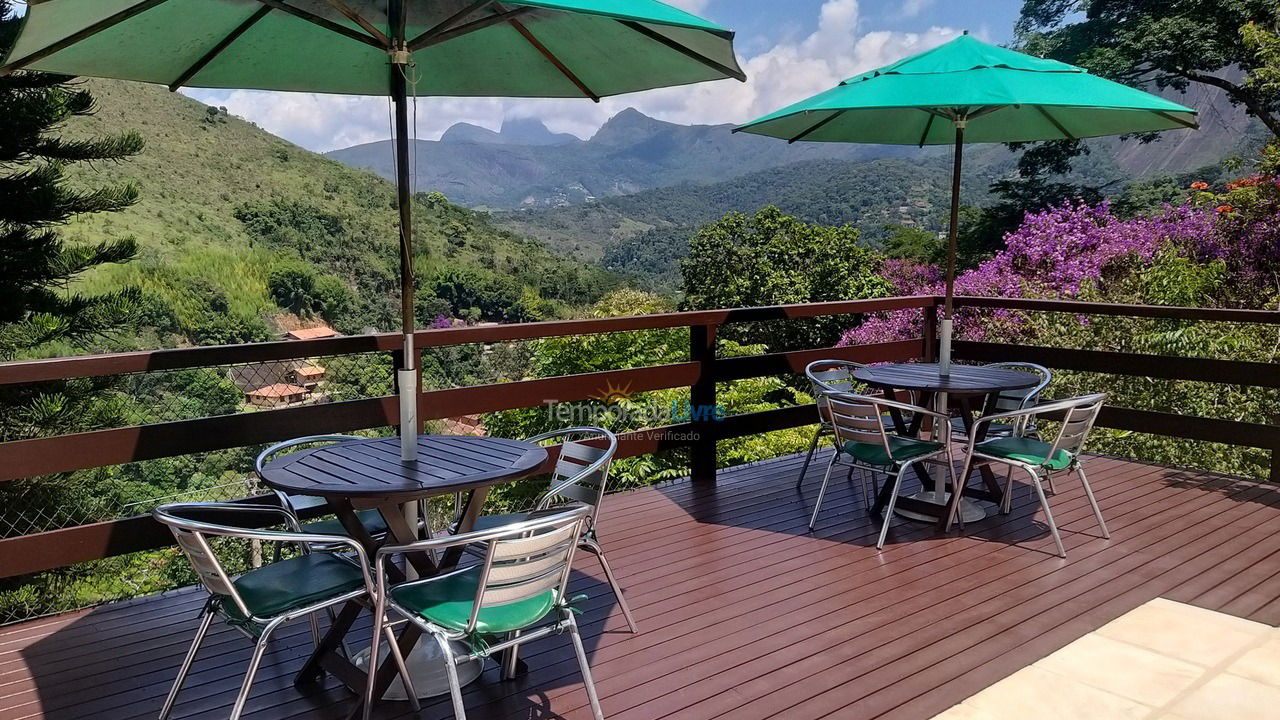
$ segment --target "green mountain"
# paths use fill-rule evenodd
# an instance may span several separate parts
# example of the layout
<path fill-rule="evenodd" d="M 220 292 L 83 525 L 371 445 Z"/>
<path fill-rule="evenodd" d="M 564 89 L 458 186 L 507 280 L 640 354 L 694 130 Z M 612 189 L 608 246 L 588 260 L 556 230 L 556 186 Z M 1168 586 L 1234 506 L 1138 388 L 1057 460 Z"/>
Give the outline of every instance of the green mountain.
<path fill-rule="evenodd" d="M 345 333 L 396 328 L 398 259 L 394 188 L 385 180 L 302 149 L 215 108 L 150 85 L 96 80 L 88 82 L 99 103 L 97 115 L 70 123 L 65 134 L 76 136 L 138 130 L 147 142 L 144 152 L 129 161 L 77 169 L 73 180 L 88 187 L 121 182 L 138 186 L 142 200 L 125 212 L 76 219 L 65 231 L 67 239 L 89 242 L 105 237 L 134 236 L 141 245 L 140 258 L 127 264 L 103 267 L 80 281 L 85 290 L 94 291 L 130 284 L 141 287 L 154 302 L 148 318 L 152 333 L 117 341 L 117 346 L 146 346 L 260 338 L 298 321 L 288 311 L 307 311 L 305 307 L 282 308 L 270 288 L 272 273 L 287 269 L 322 278 L 338 278 L 348 297 L 326 317 Z M 484 215 L 450 204 L 436 193 L 417 197 L 415 234 L 419 271 L 427 290 L 420 297 L 421 315 L 465 311 L 431 295 L 431 280 L 437 274 L 462 272 L 502 296 L 491 305 L 524 303 L 522 312 L 533 315 L 562 313 L 568 304 L 589 302 L 614 281 L 604 271 L 556 256 L 541 245 L 494 227 Z M 234 327 L 207 327 L 209 323 L 230 322 Z"/>

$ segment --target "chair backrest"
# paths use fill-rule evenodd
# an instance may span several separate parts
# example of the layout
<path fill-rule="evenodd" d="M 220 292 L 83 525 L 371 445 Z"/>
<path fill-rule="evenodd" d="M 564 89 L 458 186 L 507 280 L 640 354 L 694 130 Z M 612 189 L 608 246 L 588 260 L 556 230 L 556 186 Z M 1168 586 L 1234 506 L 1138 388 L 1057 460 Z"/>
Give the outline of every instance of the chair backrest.
<path fill-rule="evenodd" d="M 475 630 L 481 609 L 517 603 L 552 592 L 555 605 L 562 604 L 567 587 L 574 553 L 590 515 L 590 506 L 579 506 L 565 512 L 514 525 L 509 530 L 490 537 L 481 576 L 467 629 L 468 634 Z"/>
<path fill-rule="evenodd" d="M 265 465 L 285 451 L 303 446 L 336 443 L 363 439 L 357 436 L 332 434 L 301 437 L 281 442 L 264 449 L 256 458 L 255 467 L 258 477 L 262 478 Z M 296 517 L 300 509 L 324 503 L 314 498 L 297 498 L 281 491 L 272 489 L 282 506 Z"/>
<path fill-rule="evenodd" d="M 989 368 L 1015 370 L 1035 375 L 1040 379 L 1035 386 L 1023 389 L 1002 391 L 997 398 L 995 408 L 996 412 L 1006 412 L 1024 409 L 1032 406 L 1039 402 L 1040 395 L 1048 386 L 1052 380 L 1052 372 L 1047 368 L 1037 364 L 1026 362 L 1003 362 L 989 364 L 985 366 Z"/>
<path fill-rule="evenodd" d="M 157 521 L 169 527 L 180 549 L 187 558 L 204 588 L 212 595 L 228 598 L 245 617 L 252 617 L 251 612 L 235 587 L 230 576 L 209 542 L 210 536 L 235 537 L 250 539 L 257 534 L 233 526 L 210 522 L 210 516 L 224 515 L 230 518 L 232 511 L 221 505 L 194 503 L 178 503 L 163 505 L 154 509 L 152 514 Z M 245 510 L 250 514 L 256 510 Z"/>
<path fill-rule="evenodd" d="M 818 409 L 820 423 L 828 429 L 831 425 L 829 411 L 826 405 L 826 396 L 830 393 L 853 393 L 861 386 L 853 376 L 853 371 L 866 366 L 857 362 L 833 359 L 812 361 L 805 367 L 805 374 L 810 384 L 811 391 Z"/>
<path fill-rule="evenodd" d="M 1074 457 L 1081 453 L 1107 397 L 1105 393 L 1076 397 L 1046 406 L 1046 408 L 1061 405 L 1059 409 L 1065 412 L 1061 422 L 1061 426 L 1048 457 L 1054 457 L 1058 451 L 1064 451 Z"/>
<path fill-rule="evenodd" d="M 829 392 L 824 395 L 829 414 L 832 430 L 839 445 L 849 442 L 883 447 L 887 456 L 892 457 L 892 452 L 884 422 L 884 412 L 880 403 L 882 399 L 868 396 Z"/>
<path fill-rule="evenodd" d="M 560 441 L 560 450 L 546 493 L 539 499 L 538 508 L 544 508 L 557 498 L 562 498 L 590 506 L 589 523 L 593 524 L 599 512 L 599 507 L 606 491 L 610 466 L 617 449 L 618 443 L 616 435 L 607 429 L 591 426 L 580 426 L 553 431 L 528 438 L 529 442 L 540 443 L 555 440 Z"/>

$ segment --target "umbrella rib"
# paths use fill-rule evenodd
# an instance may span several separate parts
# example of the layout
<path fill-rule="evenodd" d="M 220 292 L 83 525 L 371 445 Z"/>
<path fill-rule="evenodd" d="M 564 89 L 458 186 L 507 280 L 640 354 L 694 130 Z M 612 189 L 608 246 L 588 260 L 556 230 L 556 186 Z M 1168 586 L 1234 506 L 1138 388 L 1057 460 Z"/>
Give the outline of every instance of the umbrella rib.
<path fill-rule="evenodd" d="M 1063 125 L 1049 113 L 1047 109 L 1040 105 L 1036 105 L 1037 110 L 1065 137 L 1070 140 L 1076 140 L 1077 138 L 1065 129 Z"/>
<path fill-rule="evenodd" d="M 288 4 L 280 0 L 256 0 L 262 4 L 289 14 L 312 23 L 335 33 L 366 44 L 382 50 L 389 49 L 375 38 L 322 17 Z"/>
<path fill-rule="evenodd" d="M 408 46 L 409 51 L 415 51 L 444 42 L 496 25 L 532 12 L 534 8 L 528 7 L 522 7 L 482 18 L 432 35 L 430 31 L 411 42 Z"/>
<path fill-rule="evenodd" d="M 366 19 L 353 9 L 341 0 L 328 0 L 328 3 L 346 17 L 357 24 L 371 36 L 388 48 L 392 46 L 390 38 L 371 22 Z"/>
<path fill-rule="evenodd" d="M 1162 111 L 1152 111 L 1157 115 L 1166 119 L 1184 126 L 1185 128 L 1198 130 L 1200 126 L 1198 122 L 1185 120 L 1169 113 Z"/>
<path fill-rule="evenodd" d="M 919 142 L 918 147 L 922 148 L 925 144 L 933 123 L 937 116 L 933 113 L 926 111 L 928 116 L 927 121 Z"/>
<path fill-rule="evenodd" d="M 690 48 L 666 36 L 639 22 L 628 20 L 616 20 L 621 24 L 674 50 L 727 76 L 743 82 L 747 79 L 745 73 L 738 69 L 730 67 L 705 56 Z"/>
<path fill-rule="evenodd" d="M 23 68 L 73 45 L 166 2 L 168 0 L 145 0 L 93 24 L 62 39 L 0 68 L 0 75 L 4 75 Z"/>
<path fill-rule="evenodd" d="M 408 42 L 409 49 L 415 50 L 422 46 L 427 41 L 446 31 L 460 20 L 492 3 L 494 0 L 475 0 L 444 20 Z"/>
<path fill-rule="evenodd" d="M 840 110 L 834 112 L 830 115 L 797 135 L 787 140 L 788 144 L 791 144 L 801 140 L 820 129 L 843 114 L 846 110 Z"/>
<path fill-rule="evenodd" d="M 590 88 L 541 42 L 517 19 L 512 18 L 507 21 L 536 49 L 587 97 L 598 103 L 601 97 L 593 92 Z"/>
<path fill-rule="evenodd" d="M 172 93 L 185 85 L 189 80 L 201 71 L 237 39 L 265 16 L 271 12 L 272 8 L 264 6 L 259 8 L 247 19 L 221 40 L 209 51 L 185 71 L 168 87 Z"/>

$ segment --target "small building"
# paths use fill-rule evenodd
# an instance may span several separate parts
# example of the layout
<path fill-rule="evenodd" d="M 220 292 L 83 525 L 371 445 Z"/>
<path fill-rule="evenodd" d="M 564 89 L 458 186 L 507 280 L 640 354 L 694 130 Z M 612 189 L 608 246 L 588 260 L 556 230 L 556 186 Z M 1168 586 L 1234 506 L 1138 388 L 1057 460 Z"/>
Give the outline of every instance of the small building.
<path fill-rule="evenodd" d="M 339 334 L 333 329 L 326 325 L 321 325 L 316 327 L 290 330 L 286 332 L 286 338 L 292 340 L 305 340 L 320 339 L 336 337 Z"/>
<path fill-rule="evenodd" d="M 447 418 L 441 421 L 442 432 L 447 435 L 484 437 L 486 432 L 481 415 L 476 414 Z"/>
<path fill-rule="evenodd" d="M 246 393 L 246 400 L 251 404 L 258 407 L 276 407 L 303 402 L 312 394 L 307 388 L 296 385 L 281 383 L 276 383 L 251 390 Z"/>
<path fill-rule="evenodd" d="M 325 378 L 327 372 L 324 368 L 317 365 L 306 365 L 294 369 L 291 373 L 292 381 L 297 385 L 305 388 L 310 391 L 315 389 Z"/>

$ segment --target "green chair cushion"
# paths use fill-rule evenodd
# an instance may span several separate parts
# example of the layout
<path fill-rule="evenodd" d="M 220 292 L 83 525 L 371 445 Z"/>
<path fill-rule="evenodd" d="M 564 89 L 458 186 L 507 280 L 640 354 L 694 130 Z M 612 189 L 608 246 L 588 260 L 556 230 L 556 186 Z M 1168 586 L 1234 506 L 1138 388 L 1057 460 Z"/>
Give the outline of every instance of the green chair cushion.
<path fill-rule="evenodd" d="M 485 515 L 478 517 L 472 531 L 479 531 L 488 530 L 528 520 L 532 517 L 532 513 L 526 512 L 521 513 L 513 513 L 493 515 Z"/>
<path fill-rule="evenodd" d="M 1009 437 L 989 440 L 975 446 L 975 451 L 984 455 L 1011 460 L 1035 466 L 1043 466 L 1053 470 L 1062 470 L 1070 466 L 1074 458 L 1064 450 L 1058 450 L 1050 459 L 1049 454 L 1052 448 L 1049 444 L 1033 439 L 1021 437 Z"/>
<path fill-rule="evenodd" d="M 232 582 L 253 616 L 261 618 L 270 618 L 363 587 L 364 579 L 360 569 L 354 564 L 337 556 L 325 553 L 314 553 L 284 560 L 247 572 Z M 247 620 L 230 600 L 222 602 L 222 609 L 233 622 Z"/>
<path fill-rule="evenodd" d="M 349 534 L 336 517 L 309 523 L 301 526 L 301 530 L 305 533 L 323 535 L 338 535 L 345 536 Z M 361 511 L 356 514 L 358 518 L 372 536 L 376 537 L 386 535 L 389 531 L 384 519 L 377 509 Z"/>
<path fill-rule="evenodd" d="M 456 631 L 464 631 L 470 619 L 482 568 L 478 566 L 435 578 L 403 584 L 390 590 L 391 598 L 404 609 L 417 614 L 437 625 Z M 483 608 L 479 613 L 476 631 L 482 634 L 500 634 L 529 627 L 543 619 L 554 609 L 555 592 L 549 590 L 539 595 L 514 603 Z"/>
<path fill-rule="evenodd" d="M 894 435 L 888 435 L 888 441 L 891 455 L 887 455 L 884 447 L 878 443 L 862 443 L 847 441 L 843 448 L 844 452 L 861 462 L 876 466 L 891 466 L 897 463 L 906 462 L 944 449 L 941 443 Z"/>

